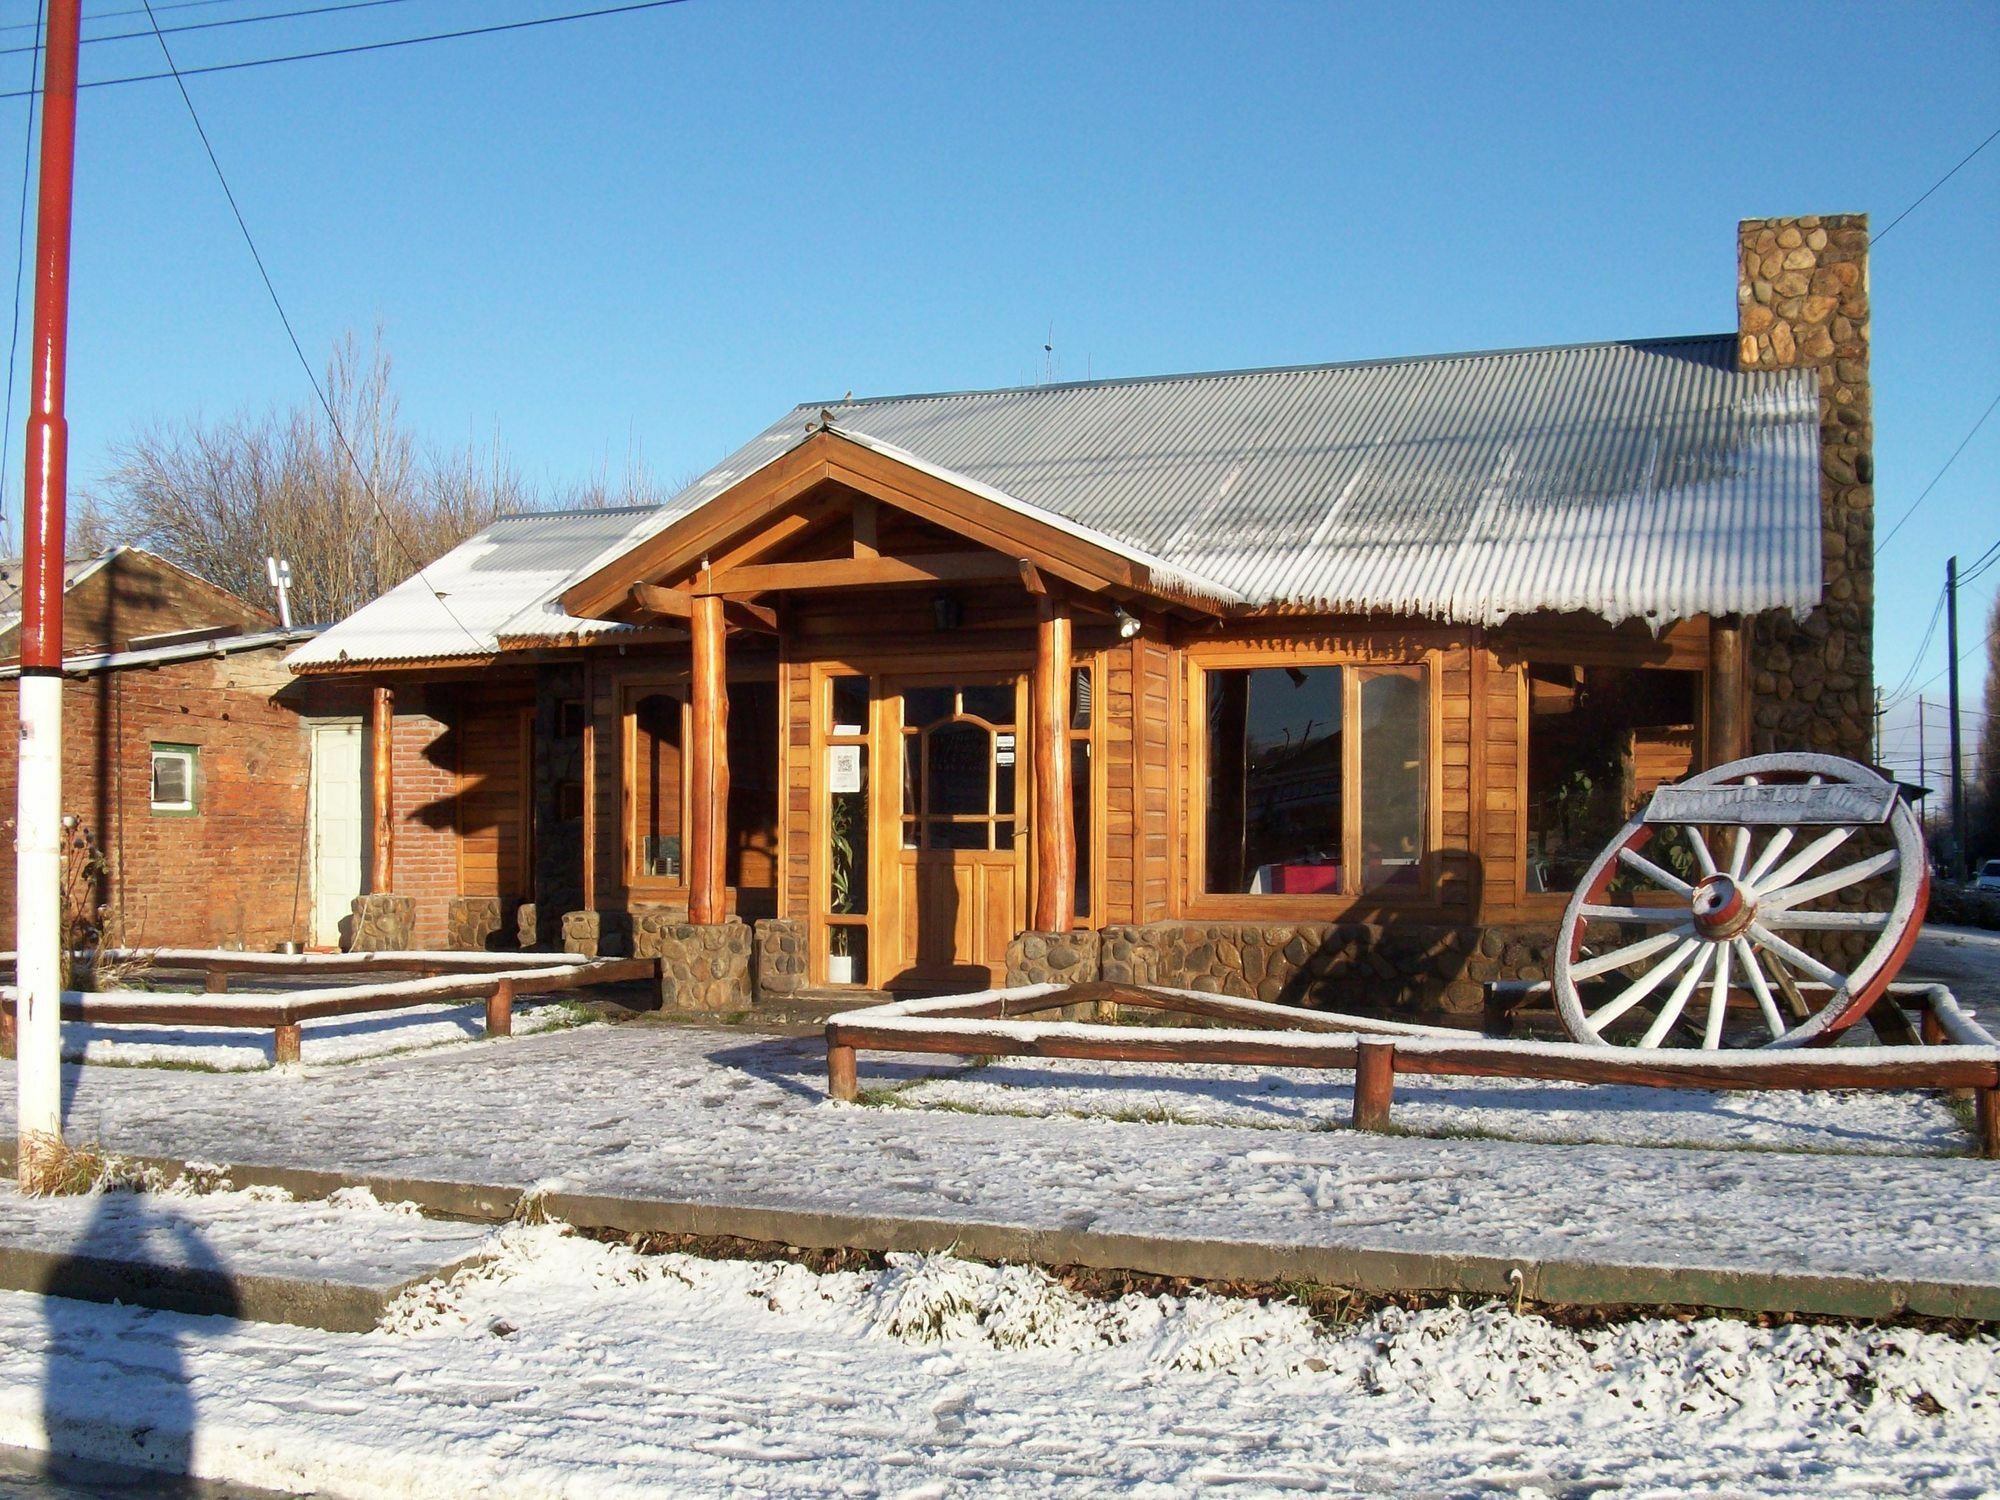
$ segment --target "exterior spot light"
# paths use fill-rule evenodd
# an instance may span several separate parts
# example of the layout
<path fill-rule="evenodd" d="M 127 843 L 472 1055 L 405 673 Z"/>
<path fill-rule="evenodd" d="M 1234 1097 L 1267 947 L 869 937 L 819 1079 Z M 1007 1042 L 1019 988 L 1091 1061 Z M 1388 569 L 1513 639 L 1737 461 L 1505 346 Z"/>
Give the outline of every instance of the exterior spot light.
<path fill-rule="evenodd" d="M 1118 635 L 1121 640 L 1129 640 L 1138 634 L 1142 628 L 1142 622 L 1122 606 L 1116 606 L 1113 613 Z"/>
<path fill-rule="evenodd" d="M 932 600 L 935 627 L 940 632 L 956 631 L 964 624 L 964 612 L 962 602 L 952 593 L 938 593 Z"/>

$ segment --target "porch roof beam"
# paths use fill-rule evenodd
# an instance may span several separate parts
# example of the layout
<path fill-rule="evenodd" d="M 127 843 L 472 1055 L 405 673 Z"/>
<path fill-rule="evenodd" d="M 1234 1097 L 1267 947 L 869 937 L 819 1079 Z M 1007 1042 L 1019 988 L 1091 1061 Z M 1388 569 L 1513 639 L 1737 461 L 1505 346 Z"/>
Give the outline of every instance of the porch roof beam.
<path fill-rule="evenodd" d="M 994 580 L 1019 581 L 1022 567 L 1016 559 L 991 552 L 963 552 L 900 557 L 853 557 L 801 562 L 741 565 L 715 575 L 705 592 L 732 595 L 757 593 L 772 590 L 828 589 Z"/>

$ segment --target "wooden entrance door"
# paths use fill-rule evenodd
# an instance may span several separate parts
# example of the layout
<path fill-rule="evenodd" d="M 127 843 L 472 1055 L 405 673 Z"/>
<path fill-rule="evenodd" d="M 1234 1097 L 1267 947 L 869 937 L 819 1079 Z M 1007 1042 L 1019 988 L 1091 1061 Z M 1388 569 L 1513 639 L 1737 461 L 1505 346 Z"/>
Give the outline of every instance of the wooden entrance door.
<path fill-rule="evenodd" d="M 1003 980 L 1007 945 L 1025 922 L 1027 769 L 1022 728 L 1026 721 L 1026 681 L 1018 674 L 980 677 L 904 678 L 891 681 L 889 724 L 901 740 L 899 838 L 895 841 L 900 945 L 891 983 L 899 988 L 980 989 Z"/>

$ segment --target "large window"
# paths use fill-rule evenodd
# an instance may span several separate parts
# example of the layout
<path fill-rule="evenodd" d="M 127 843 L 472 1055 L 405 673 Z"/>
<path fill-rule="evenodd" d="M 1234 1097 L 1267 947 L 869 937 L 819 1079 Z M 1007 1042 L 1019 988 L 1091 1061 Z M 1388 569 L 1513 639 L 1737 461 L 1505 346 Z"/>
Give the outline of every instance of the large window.
<path fill-rule="evenodd" d="M 1527 809 L 1526 888 L 1529 893 L 1570 891 L 1633 811 L 1662 783 L 1679 779 L 1693 769 L 1700 676 L 1697 672 L 1535 662 L 1527 665 Z"/>
<path fill-rule="evenodd" d="M 686 794 L 684 746 L 689 732 L 689 710 L 685 688 L 629 689 L 626 708 L 629 742 L 632 876 L 636 879 L 677 885 L 684 882 L 682 817 Z"/>
<path fill-rule="evenodd" d="M 1427 679 L 1424 667 L 1292 666 L 1212 669 L 1202 673 L 1206 734 L 1206 889 L 1210 894 L 1317 895 L 1415 890 L 1422 884 L 1427 780 Z"/>

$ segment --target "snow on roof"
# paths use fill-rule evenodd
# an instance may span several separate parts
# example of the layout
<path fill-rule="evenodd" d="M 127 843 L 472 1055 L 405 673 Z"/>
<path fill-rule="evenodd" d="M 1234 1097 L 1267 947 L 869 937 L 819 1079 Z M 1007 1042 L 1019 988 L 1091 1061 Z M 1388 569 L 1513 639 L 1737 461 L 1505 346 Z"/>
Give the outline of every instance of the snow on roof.
<path fill-rule="evenodd" d="M 789 452 L 819 426 L 954 479 L 998 502 L 1065 521 L 1154 568 L 1165 583 L 1229 602 L 1335 613 L 1391 613 L 1489 625 L 1526 611 L 1583 611 L 1616 621 L 1811 608 L 1821 593 L 1818 385 L 1814 370 L 1738 372 L 1730 335 L 1694 337 L 801 404 L 664 505 L 599 530 L 574 517 L 540 517 L 535 536 L 505 537 L 511 564 L 490 571 L 494 597 L 476 649 L 495 650 L 501 634 L 555 641 L 614 627 L 573 619 L 555 601 L 563 589 Z M 475 648 L 421 603 L 374 615 L 378 600 L 309 649 L 361 660 L 437 656 L 439 631 Z M 385 628 L 393 623 L 430 643 L 420 651 Z M 459 552 L 502 544 L 489 530 Z M 457 552 L 432 568 L 460 574 Z"/>

